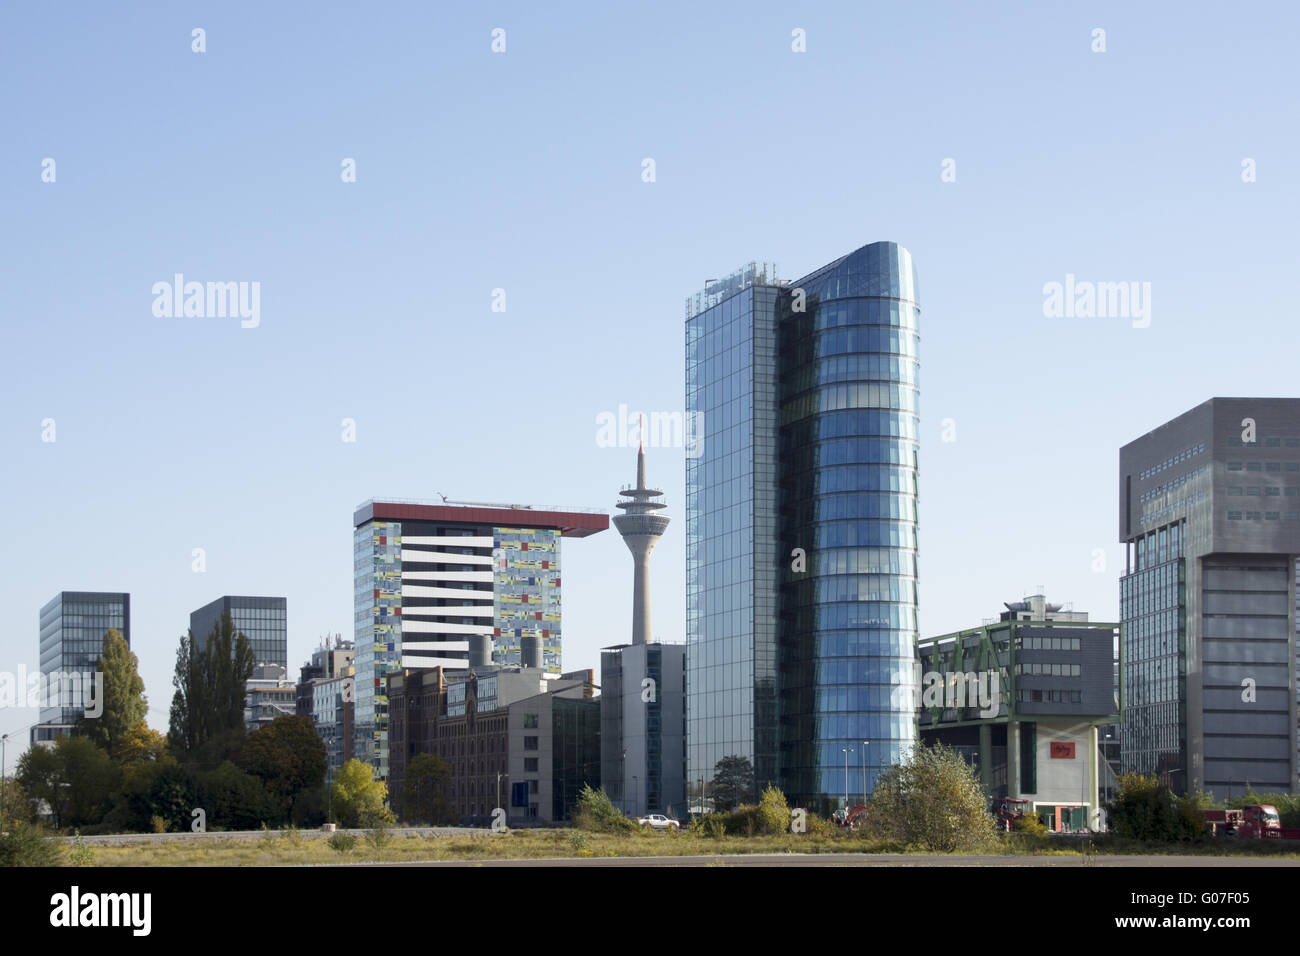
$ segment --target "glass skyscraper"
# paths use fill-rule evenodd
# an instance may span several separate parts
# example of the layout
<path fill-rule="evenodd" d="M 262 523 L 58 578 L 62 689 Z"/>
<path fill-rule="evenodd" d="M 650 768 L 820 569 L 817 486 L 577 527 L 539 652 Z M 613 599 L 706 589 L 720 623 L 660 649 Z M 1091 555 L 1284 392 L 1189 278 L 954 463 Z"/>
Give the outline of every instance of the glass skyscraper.
<path fill-rule="evenodd" d="M 102 651 L 104 638 L 108 631 L 115 628 L 130 645 L 130 595 L 125 593 L 63 591 L 41 608 L 39 622 L 40 672 L 45 675 L 76 673 L 93 674 Z M 32 740 L 50 740 L 72 726 L 85 708 L 77 706 L 62 706 L 70 701 L 59 699 L 50 701 L 57 706 L 41 706 L 40 724 L 32 730 Z"/>
<path fill-rule="evenodd" d="M 826 811 L 843 803 L 846 758 L 858 774 L 858 749 L 867 743 L 871 778 L 916 741 L 914 698 L 917 589 L 917 281 L 909 252 L 894 243 L 875 242 L 794 282 L 780 281 L 770 265 L 751 264 L 686 300 L 686 410 L 703 423 L 699 457 L 687 460 L 688 786 L 706 789 L 720 760 L 740 756 L 753 764 L 755 791 L 775 782 L 794 803 Z"/>
<path fill-rule="evenodd" d="M 276 665 L 287 669 L 287 599 L 283 597 L 239 596 L 226 595 L 192 612 L 190 618 L 190 628 L 201 647 L 205 645 L 214 628 L 218 625 L 224 612 L 230 612 L 234 631 L 247 636 L 257 664 Z"/>

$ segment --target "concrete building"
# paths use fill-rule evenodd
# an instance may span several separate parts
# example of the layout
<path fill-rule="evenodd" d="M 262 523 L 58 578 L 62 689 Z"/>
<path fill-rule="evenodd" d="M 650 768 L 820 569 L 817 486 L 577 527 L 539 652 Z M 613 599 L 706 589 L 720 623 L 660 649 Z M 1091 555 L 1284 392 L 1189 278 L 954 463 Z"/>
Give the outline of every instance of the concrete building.
<path fill-rule="evenodd" d="M 1300 399 L 1213 398 L 1122 447 L 1119 464 L 1119 537 L 1126 547 L 1125 571 L 1121 580 L 1124 680 L 1121 761 L 1124 770 L 1158 775 L 1178 792 L 1203 791 L 1222 799 L 1244 791 L 1297 791 L 1297 558 L 1300 554 Z"/>
<path fill-rule="evenodd" d="M 1036 812 L 1053 831 L 1099 827 L 1100 783 L 1106 773 L 1097 729 L 1115 721 L 1120 706 L 1114 695 L 1115 648 L 1120 627 L 1114 623 L 1088 623 L 1086 613 L 1064 610 L 1037 595 L 1009 604 L 996 622 L 918 642 L 919 681 L 918 726 L 922 742 L 949 744 L 979 768 L 981 781 L 991 796 L 1029 800 Z M 861 772 L 868 784 L 886 764 L 874 758 L 870 740 L 863 743 Z M 852 766 L 848 769 L 849 803 L 854 799 Z M 911 697 L 912 687 L 903 685 L 899 698 Z"/>
<path fill-rule="evenodd" d="M 609 799 L 629 817 L 661 812 L 684 820 L 687 815 L 685 768 L 686 712 L 686 647 L 680 644 L 647 643 L 604 648 L 601 653 L 601 779 Z"/>
<path fill-rule="evenodd" d="M 522 664 L 525 639 L 536 640 L 547 674 L 561 674 L 561 538 L 589 536 L 609 528 L 609 516 L 596 511 L 450 502 L 444 498 L 441 503 L 377 500 L 365 502 L 354 511 L 354 611 L 357 687 L 356 710 L 357 756 L 372 763 L 381 779 L 389 778 L 389 703 L 384 695 L 384 678 L 391 672 L 408 667 L 466 668 L 473 649 L 482 655 L 484 644 L 493 643 L 496 664 Z"/>
<path fill-rule="evenodd" d="M 774 267 L 753 263 L 721 280 L 711 281 L 686 303 L 686 413 L 705 437 L 686 458 L 688 780 L 708 785 L 722 757 L 743 757 L 754 769 L 755 791 L 775 782 L 795 805 L 827 813 L 842 803 L 844 751 L 872 739 L 881 763 L 895 762 L 916 742 L 914 713 L 898 705 L 893 692 L 899 674 L 912 674 L 917 628 L 917 532 L 919 299 L 916 273 L 909 251 L 890 241 L 862 247 L 795 281 L 779 280 Z"/>
<path fill-rule="evenodd" d="M 31 743 L 48 742 L 68 734 L 86 708 L 88 690 L 84 678 L 92 679 L 108 630 L 117 630 L 130 646 L 131 639 L 129 593 L 61 591 L 43 606 L 39 616 L 39 672 L 46 678 L 42 682 L 48 689 L 40 702 L 39 721 L 29 732 Z M 59 675 L 78 675 L 64 681 Z"/>
<path fill-rule="evenodd" d="M 190 616 L 190 628 L 200 645 L 204 646 L 225 612 L 230 613 L 234 630 L 245 635 L 249 640 L 257 664 L 275 665 L 287 669 L 287 598 L 279 597 L 225 595 L 192 612 Z"/>

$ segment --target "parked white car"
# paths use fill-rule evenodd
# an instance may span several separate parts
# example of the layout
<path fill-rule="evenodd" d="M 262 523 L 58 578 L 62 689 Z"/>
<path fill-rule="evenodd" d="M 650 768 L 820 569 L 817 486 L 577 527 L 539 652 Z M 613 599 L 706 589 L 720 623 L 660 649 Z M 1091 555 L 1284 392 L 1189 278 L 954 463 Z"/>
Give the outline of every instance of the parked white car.
<path fill-rule="evenodd" d="M 651 814 L 646 816 L 638 817 L 636 821 L 639 825 L 648 826 L 656 830 L 672 830 L 679 829 L 680 825 L 678 821 L 671 819 L 661 814 Z"/>

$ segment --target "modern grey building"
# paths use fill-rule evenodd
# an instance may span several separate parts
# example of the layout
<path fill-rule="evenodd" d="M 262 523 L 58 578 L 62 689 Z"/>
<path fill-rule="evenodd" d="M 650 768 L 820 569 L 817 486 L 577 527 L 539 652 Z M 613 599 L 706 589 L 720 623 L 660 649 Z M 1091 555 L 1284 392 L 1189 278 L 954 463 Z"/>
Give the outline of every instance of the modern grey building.
<path fill-rule="evenodd" d="M 190 616 L 190 629 L 202 647 L 225 611 L 230 613 L 235 631 L 244 634 L 249 640 L 257 663 L 275 665 L 287 669 L 287 599 L 282 597 L 241 596 L 225 595 L 192 612 Z"/>
<path fill-rule="evenodd" d="M 894 242 L 869 244 L 793 282 L 778 280 L 773 267 L 751 264 L 686 300 L 686 412 L 703 420 L 699 457 L 687 459 L 687 595 L 688 781 L 706 787 L 722 757 L 743 757 L 753 765 L 756 791 L 774 782 L 797 804 L 827 811 L 843 802 L 843 752 L 864 740 L 878 741 L 878 768 L 894 763 L 916 740 L 915 714 L 894 690 L 912 679 L 917 620 L 918 291 L 911 255 Z"/>
<path fill-rule="evenodd" d="M 1050 830 L 1080 830 L 1099 826 L 1100 794 L 1110 773 L 1104 758 L 1102 730 L 1119 714 L 1114 681 L 1118 624 L 1089 622 L 1087 612 L 1067 610 L 1038 594 L 1009 603 L 997 622 L 921 641 L 917 649 L 922 674 L 918 725 L 923 742 L 949 744 L 979 769 L 981 781 L 990 797 L 1027 800 Z M 871 747 L 864 741 L 860 759 L 871 761 Z M 854 775 L 850 774 L 850 795 L 857 792 Z"/>
<path fill-rule="evenodd" d="M 609 799 L 629 817 L 661 812 L 682 820 L 687 812 L 685 774 L 686 711 L 685 688 L 686 648 L 680 644 L 647 643 L 604 648 L 601 653 L 601 779 Z"/>
<path fill-rule="evenodd" d="M 39 670 L 49 683 L 50 675 L 69 674 L 93 674 L 103 649 L 103 641 L 108 631 L 115 628 L 130 645 L 130 597 L 129 593 L 62 591 L 41 608 L 39 620 Z M 42 701 L 56 706 L 42 706 L 39 713 L 40 723 L 30 731 L 31 742 L 52 740 L 57 736 L 67 734 L 85 708 L 78 706 L 61 706 L 68 703 L 66 689 L 57 700 Z M 53 682 L 55 689 L 66 683 L 56 677 Z"/>
<path fill-rule="evenodd" d="M 1300 399 L 1213 398 L 1124 446 L 1120 452 L 1120 540 L 1126 544 L 1126 566 L 1121 582 L 1123 681 L 1121 763 L 1124 770 L 1162 776 L 1176 791 L 1206 791 L 1220 798 L 1242 793 L 1248 783 L 1256 791 L 1295 791 L 1297 770 L 1296 697 L 1297 558 L 1300 554 Z"/>

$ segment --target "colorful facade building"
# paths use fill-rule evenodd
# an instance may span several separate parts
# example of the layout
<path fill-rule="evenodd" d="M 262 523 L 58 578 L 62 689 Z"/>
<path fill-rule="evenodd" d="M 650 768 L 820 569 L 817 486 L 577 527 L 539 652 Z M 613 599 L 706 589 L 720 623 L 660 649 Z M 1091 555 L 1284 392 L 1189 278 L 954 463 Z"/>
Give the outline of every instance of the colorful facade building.
<path fill-rule="evenodd" d="M 560 538 L 589 536 L 609 528 L 609 515 L 591 510 L 402 501 L 377 499 L 365 502 L 354 512 L 354 624 L 356 659 L 356 756 L 373 764 L 382 780 L 388 777 L 388 706 L 383 679 L 398 668 L 466 668 L 472 652 L 499 665 L 522 664 L 525 641 L 540 645 L 544 672 L 557 677 L 561 671 L 562 634 Z"/>

